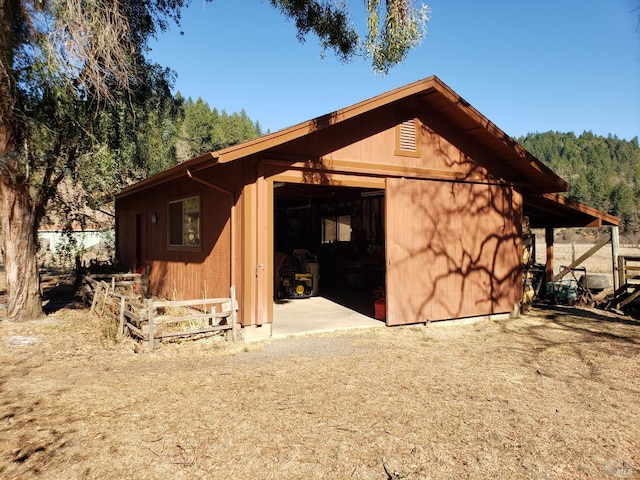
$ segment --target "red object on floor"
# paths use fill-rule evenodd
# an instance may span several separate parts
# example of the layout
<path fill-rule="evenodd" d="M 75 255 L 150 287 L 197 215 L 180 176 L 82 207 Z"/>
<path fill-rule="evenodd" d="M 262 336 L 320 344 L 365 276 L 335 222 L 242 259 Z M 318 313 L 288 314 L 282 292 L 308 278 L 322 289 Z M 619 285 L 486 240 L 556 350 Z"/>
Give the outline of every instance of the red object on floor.
<path fill-rule="evenodd" d="M 381 320 L 385 320 L 386 318 L 386 307 L 385 298 L 381 298 L 381 299 L 376 300 L 374 304 L 374 315 L 375 319 Z"/>

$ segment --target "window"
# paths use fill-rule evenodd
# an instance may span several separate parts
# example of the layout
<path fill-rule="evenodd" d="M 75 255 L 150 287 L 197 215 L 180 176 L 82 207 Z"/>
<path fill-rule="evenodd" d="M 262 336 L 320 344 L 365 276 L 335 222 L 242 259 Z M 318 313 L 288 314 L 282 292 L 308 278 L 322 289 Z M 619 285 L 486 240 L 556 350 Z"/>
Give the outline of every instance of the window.
<path fill-rule="evenodd" d="M 396 154 L 400 155 L 419 156 L 420 153 L 419 148 L 419 122 L 415 117 L 407 113 L 401 117 L 400 122 L 396 128 Z"/>
<path fill-rule="evenodd" d="M 179 246 L 196 247 L 200 246 L 200 200 L 199 196 L 194 196 L 169 203 L 169 246 Z"/>
<path fill-rule="evenodd" d="M 341 215 L 343 216 L 331 217 L 322 218 L 322 243 L 345 242 L 351 241 L 351 215 Z"/>

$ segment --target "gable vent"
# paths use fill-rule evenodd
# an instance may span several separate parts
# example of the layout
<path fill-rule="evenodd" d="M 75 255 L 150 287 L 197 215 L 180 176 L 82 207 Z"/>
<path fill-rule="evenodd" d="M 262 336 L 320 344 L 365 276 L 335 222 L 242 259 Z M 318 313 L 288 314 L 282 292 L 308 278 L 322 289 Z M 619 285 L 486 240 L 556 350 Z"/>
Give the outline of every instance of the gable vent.
<path fill-rule="evenodd" d="M 417 152 L 416 133 L 416 119 L 411 119 L 404 121 L 400 124 L 400 131 L 399 146 L 401 151 L 412 152 Z"/>

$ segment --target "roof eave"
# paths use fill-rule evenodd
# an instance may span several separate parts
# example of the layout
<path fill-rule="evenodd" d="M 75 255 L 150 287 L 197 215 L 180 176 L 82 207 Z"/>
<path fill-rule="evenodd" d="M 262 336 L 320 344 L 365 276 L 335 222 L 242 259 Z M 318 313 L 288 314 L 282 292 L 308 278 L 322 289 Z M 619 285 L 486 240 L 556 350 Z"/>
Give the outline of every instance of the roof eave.
<path fill-rule="evenodd" d="M 192 158 L 134 184 L 124 188 L 116 197 L 116 200 L 153 187 L 174 179 L 182 177 L 186 175 L 187 170 L 192 169 L 198 170 L 212 166 L 218 163 L 219 158 L 216 152 L 211 152 Z"/>
<path fill-rule="evenodd" d="M 475 123 L 499 140 L 513 152 L 514 157 L 526 162 L 544 176 L 547 182 L 532 182 L 531 189 L 537 192 L 560 192 L 567 191 L 569 187 L 567 183 L 484 116 L 437 77 L 431 76 L 426 78 L 384 93 L 336 111 L 249 141 L 196 157 L 124 189 L 116 198 L 121 198 L 136 192 L 185 175 L 188 168 L 194 172 L 216 165 L 227 163 L 243 158 L 255 155 L 306 135 L 373 110 L 410 97 L 414 95 L 422 95 L 437 91 L 443 95 Z"/>
<path fill-rule="evenodd" d="M 527 204 L 534 206 L 537 211 L 535 215 L 541 219 L 539 222 L 532 222 L 534 227 L 588 227 L 619 226 L 620 222 L 619 217 L 607 213 L 555 193 L 547 193 L 543 194 L 524 195 L 525 211 L 526 215 Z"/>

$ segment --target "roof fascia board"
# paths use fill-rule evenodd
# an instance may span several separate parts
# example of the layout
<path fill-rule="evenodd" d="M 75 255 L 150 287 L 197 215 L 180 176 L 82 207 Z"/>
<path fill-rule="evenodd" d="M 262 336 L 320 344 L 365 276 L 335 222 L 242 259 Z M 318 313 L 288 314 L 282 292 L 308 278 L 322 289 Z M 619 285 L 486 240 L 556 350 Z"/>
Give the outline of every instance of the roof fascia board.
<path fill-rule="evenodd" d="M 206 167 L 214 166 L 217 162 L 217 158 L 214 151 L 188 160 L 156 174 L 132 185 L 124 188 L 115 198 L 123 198 L 130 195 L 164 183 L 187 175 L 187 170 L 201 170 L 203 165 Z"/>
<path fill-rule="evenodd" d="M 215 165 L 229 162 L 254 155 L 292 140 L 355 117 L 362 114 L 418 94 L 425 95 L 431 90 L 439 91 L 448 101 L 457 106 L 462 112 L 487 131 L 498 138 L 517 153 L 519 157 L 545 173 L 557 178 L 568 190 L 568 184 L 523 148 L 434 75 L 429 77 L 395 89 L 331 113 L 264 136 L 257 139 L 193 158 L 124 189 L 116 198 L 121 198 L 146 189 L 186 175 L 187 169 L 197 172 Z"/>

